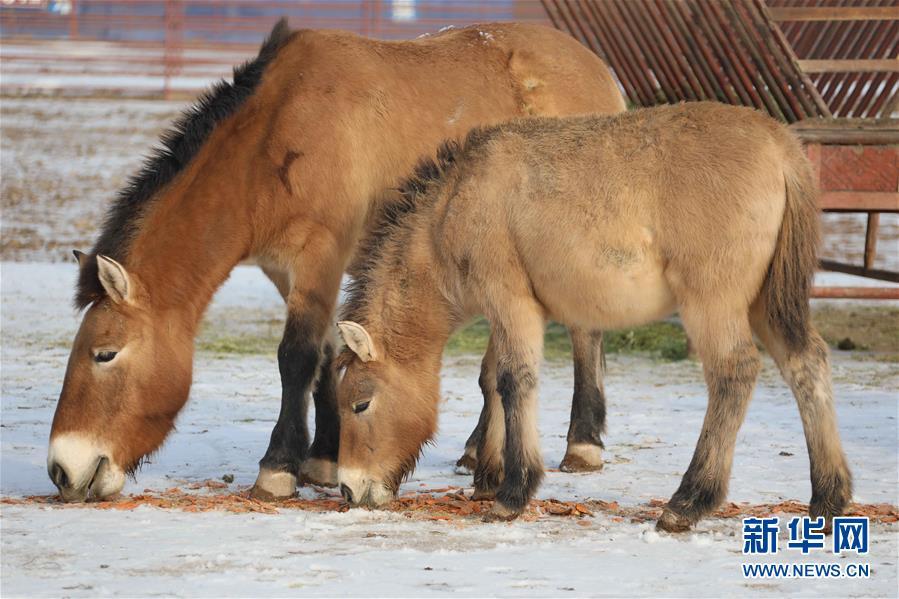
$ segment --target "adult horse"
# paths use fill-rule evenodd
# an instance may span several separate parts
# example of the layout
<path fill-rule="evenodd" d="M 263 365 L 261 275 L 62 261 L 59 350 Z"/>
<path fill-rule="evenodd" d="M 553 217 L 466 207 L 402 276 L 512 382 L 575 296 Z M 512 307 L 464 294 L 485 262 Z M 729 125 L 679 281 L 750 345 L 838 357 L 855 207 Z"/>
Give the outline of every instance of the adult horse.
<path fill-rule="evenodd" d="M 753 110 L 712 103 L 692 103 L 637 111 L 609 117 L 536 118 L 473 131 L 462 146 L 452 144 L 441 152 L 440 163 L 427 163 L 406 187 L 406 204 L 389 212 L 376 236 L 361 244 L 368 258 L 347 301 L 339 328 L 348 346 L 337 362 L 347 367 L 337 393 L 342 416 L 338 480 L 349 502 L 378 505 L 392 498 L 401 480 L 413 468 L 422 444 L 433 434 L 439 397 L 440 355 L 452 330 L 477 312 L 486 316 L 492 328 L 486 360 L 487 426 L 479 448 L 476 493 L 496 496 L 493 518 L 513 517 L 523 510 L 544 476 L 536 423 L 536 387 L 546 318 L 572 326 L 602 329 L 637 325 L 678 311 L 703 363 L 710 399 L 693 459 L 657 525 L 668 531 L 685 530 L 725 499 L 736 438 L 760 367 L 753 332 L 764 342 L 794 392 L 805 431 L 811 467 L 811 517 L 840 515 L 851 498 L 851 477 L 841 447 L 833 404 L 827 346 L 809 322 L 809 296 L 819 238 L 815 180 L 800 144 L 787 128 Z"/>
<path fill-rule="evenodd" d="M 237 263 L 252 257 L 278 280 L 287 305 L 286 327 L 278 355 L 283 390 L 280 414 L 253 491 L 261 497 L 292 495 L 301 472 L 312 481 L 335 483 L 338 429 L 329 333 L 341 279 L 371 213 L 393 197 L 390 189 L 441 139 L 462 137 L 473 126 L 529 114 L 552 115 L 622 111 L 624 103 L 604 63 L 573 39 L 547 27 L 500 23 L 456 30 L 407 42 L 374 41 L 339 31 L 289 30 L 283 21 L 276 26 L 254 60 L 235 70 L 233 83 L 218 83 L 163 136 L 163 147 L 145 165 L 111 207 L 92 252 L 77 253 L 80 269 L 75 305 L 87 309 L 74 342 L 50 436 L 48 471 L 66 501 L 118 493 L 128 472 L 163 442 L 189 395 L 196 328 L 211 297 Z M 572 332 L 580 362 L 574 404 L 585 416 L 572 422 L 571 449 L 574 458 L 597 455 L 603 412 L 594 335 Z M 308 453 L 307 396 L 315 381 L 316 432 Z"/>

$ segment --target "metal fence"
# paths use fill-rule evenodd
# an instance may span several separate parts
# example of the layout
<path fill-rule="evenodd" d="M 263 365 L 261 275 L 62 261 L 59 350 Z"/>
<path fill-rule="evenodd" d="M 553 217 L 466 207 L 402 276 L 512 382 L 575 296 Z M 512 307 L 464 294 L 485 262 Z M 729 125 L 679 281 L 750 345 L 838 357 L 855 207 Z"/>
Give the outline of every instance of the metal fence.
<path fill-rule="evenodd" d="M 817 117 L 887 117 L 894 111 L 899 85 L 899 3 L 895 0 L 543 0 L 553 23 L 590 47 L 613 67 L 630 101 L 641 106 L 702 99 L 752 106 L 790 123 Z"/>

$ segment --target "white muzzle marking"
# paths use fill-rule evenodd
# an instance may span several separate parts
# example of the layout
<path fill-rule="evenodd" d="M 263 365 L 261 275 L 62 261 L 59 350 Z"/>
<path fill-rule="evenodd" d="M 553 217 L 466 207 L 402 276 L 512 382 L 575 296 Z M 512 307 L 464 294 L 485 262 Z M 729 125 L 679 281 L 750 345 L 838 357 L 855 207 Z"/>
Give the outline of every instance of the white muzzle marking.
<path fill-rule="evenodd" d="M 94 497 L 101 498 L 108 497 L 121 491 L 125 482 L 125 475 L 123 470 L 110 459 L 111 452 L 106 445 L 77 433 L 66 433 L 55 437 L 50 444 L 48 454 L 48 471 L 55 465 L 62 468 L 68 479 L 68 487 L 59 489 L 64 499 L 83 499 L 89 491 Z"/>
<path fill-rule="evenodd" d="M 338 468 L 337 474 L 338 484 L 347 486 L 352 493 L 353 503 L 376 506 L 380 506 L 390 502 L 394 499 L 394 494 L 382 483 L 376 482 L 363 471 L 359 469 L 349 468 Z"/>

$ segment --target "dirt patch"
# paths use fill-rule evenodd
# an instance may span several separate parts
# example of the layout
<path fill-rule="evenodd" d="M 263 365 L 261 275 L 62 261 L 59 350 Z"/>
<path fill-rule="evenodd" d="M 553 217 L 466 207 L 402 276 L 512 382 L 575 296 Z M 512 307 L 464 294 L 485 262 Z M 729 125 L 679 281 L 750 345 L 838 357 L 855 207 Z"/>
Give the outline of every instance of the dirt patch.
<path fill-rule="evenodd" d="M 842 305 L 828 304 L 815 306 L 813 310 L 813 320 L 820 333 L 831 346 L 843 350 L 856 350 L 899 354 L 899 306 L 864 306 L 849 304 Z"/>

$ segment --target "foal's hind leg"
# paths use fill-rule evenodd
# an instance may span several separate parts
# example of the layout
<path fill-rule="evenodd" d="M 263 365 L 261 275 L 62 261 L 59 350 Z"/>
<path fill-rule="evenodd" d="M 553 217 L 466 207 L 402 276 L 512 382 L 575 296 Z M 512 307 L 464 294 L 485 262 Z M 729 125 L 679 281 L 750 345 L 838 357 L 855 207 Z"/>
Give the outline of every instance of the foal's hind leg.
<path fill-rule="evenodd" d="M 804 349 L 791 349 L 784 337 L 771 326 L 760 307 L 756 307 L 751 316 L 753 329 L 771 354 L 792 391 L 797 402 L 805 434 L 810 463 L 812 494 L 809 510 L 811 518 L 825 517 L 829 528 L 831 518 L 842 514 L 852 497 L 852 484 L 850 471 L 841 446 L 834 405 L 827 345 L 818 333 L 809 324 L 808 341 Z"/>
<path fill-rule="evenodd" d="M 659 529 L 674 532 L 687 530 L 702 517 L 716 508 L 726 497 L 736 437 L 745 415 L 760 367 L 760 361 L 752 337 L 746 312 L 739 314 L 713 314 L 711 306 L 703 306 L 698 310 L 683 310 L 682 316 L 688 335 L 695 341 L 702 360 L 709 393 L 708 406 L 701 433 L 691 462 L 678 489 L 669 501 L 656 525 Z"/>
<path fill-rule="evenodd" d="M 589 332 L 578 329 L 569 329 L 572 342 L 574 365 L 574 389 L 569 430 L 567 437 L 567 450 L 559 469 L 565 472 L 585 472 L 601 470 L 603 466 L 602 457 L 603 444 L 601 436 L 605 429 L 606 409 L 602 378 L 604 367 L 604 358 L 602 344 L 602 331 Z"/>

